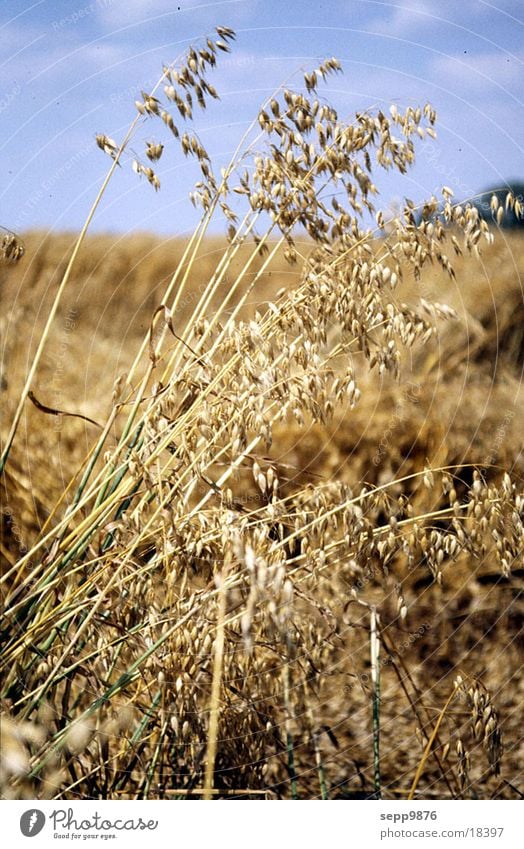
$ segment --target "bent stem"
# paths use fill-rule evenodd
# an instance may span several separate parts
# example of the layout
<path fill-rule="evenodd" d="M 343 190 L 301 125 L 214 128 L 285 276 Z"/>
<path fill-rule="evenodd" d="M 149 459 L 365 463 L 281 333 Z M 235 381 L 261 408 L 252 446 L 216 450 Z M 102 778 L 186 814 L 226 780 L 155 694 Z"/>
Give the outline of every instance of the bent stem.
<path fill-rule="evenodd" d="M 441 725 L 448 708 L 452 701 L 457 691 L 457 686 L 455 685 L 442 710 L 438 718 L 432 733 L 426 745 L 423 755 L 419 764 L 409 793 L 407 799 L 412 801 L 426 763 L 430 755 L 432 747 L 437 737 Z"/>
<path fill-rule="evenodd" d="M 0 461 L 0 474 L 4 470 L 22 414 L 24 405 L 29 393 L 32 382 L 38 366 L 53 322 L 64 291 L 69 281 L 74 264 L 84 241 L 87 231 L 113 174 L 119 162 L 120 157 L 128 142 L 141 116 L 137 115 L 130 126 L 94 201 L 80 233 L 77 239 L 45 324 L 39 343 L 26 379 Z"/>

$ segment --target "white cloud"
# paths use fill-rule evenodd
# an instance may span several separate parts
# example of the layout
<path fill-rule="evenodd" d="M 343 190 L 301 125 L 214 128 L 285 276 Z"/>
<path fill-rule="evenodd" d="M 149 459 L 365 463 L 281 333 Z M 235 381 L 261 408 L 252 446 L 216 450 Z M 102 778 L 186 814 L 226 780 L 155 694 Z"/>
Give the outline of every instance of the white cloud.
<path fill-rule="evenodd" d="M 494 13 L 500 12 L 508 15 L 512 17 L 515 16 L 523 24 L 523 11 L 522 0 L 494 0 L 490 3 L 489 0 L 476 0 L 478 7 L 478 13 L 493 17 Z"/>
<path fill-rule="evenodd" d="M 447 26 L 457 26 L 473 33 L 479 28 L 476 24 L 480 18 L 491 21 L 492 26 L 502 20 L 503 16 L 509 16 L 522 23 L 522 0 L 495 0 L 491 3 L 486 0 L 415 0 L 402 0 L 398 2 L 371 0 L 371 6 L 379 9 L 371 19 L 370 22 L 376 32 L 394 37 L 405 38 Z"/>
<path fill-rule="evenodd" d="M 239 4 L 244 0 L 228 0 L 211 3 L 200 0 L 96 0 L 98 7 L 98 18 L 105 27 L 114 28 L 125 27 L 129 25 L 145 24 L 163 17 L 180 16 L 181 13 L 190 12 L 193 21 L 196 13 L 208 13 L 211 7 L 215 15 L 215 9 Z M 184 16 L 184 24 L 188 18 Z"/>
<path fill-rule="evenodd" d="M 524 54 L 515 56 L 502 52 L 452 56 L 440 56 L 433 59 L 431 65 L 436 78 L 440 78 L 444 84 L 455 86 L 459 85 L 462 92 L 485 92 L 488 87 L 492 92 L 494 86 L 511 91 L 524 84 Z"/>
<path fill-rule="evenodd" d="M 447 9 L 453 14 L 453 6 L 444 0 L 407 0 L 400 5 L 388 3 L 384 5 L 380 15 L 373 19 L 372 24 L 376 32 L 395 37 L 403 37 L 424 29 L 433 28 L 441 23 L 440 18 L 446 18 Z"/>
<path fill-rule="evenodd" d="M 139 22 L 137 21 L 149 20 L 160 15 L 176 12 L 181 3 L 171 0 L 97 0 L 98 16 L 103 23 L 113 26 L 122 26 Z M 186 0 L 184 7 L 188 5 Z"/>

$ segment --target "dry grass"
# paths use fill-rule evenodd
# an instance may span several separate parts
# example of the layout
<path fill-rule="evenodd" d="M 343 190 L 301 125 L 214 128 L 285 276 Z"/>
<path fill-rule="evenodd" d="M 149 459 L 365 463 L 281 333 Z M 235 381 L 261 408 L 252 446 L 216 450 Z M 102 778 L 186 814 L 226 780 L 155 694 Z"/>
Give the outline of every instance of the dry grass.
<path fill-rule="evenodd" d="M 360 115 L 348 126 L 315 98 L 319 80 L 339 70 L 334 59 L 304 77 L 303 91 L 278 93 L 263 108 L 238 157 L 218 180 L 196 135 L 177 125 L 157 93 L 144 94 L 136 119 L 121 146 L 101 133 L 96 142 L 112 160 L 107 180 L 125 152 L 137 121 L 164 122 L 184 154 L 196 157 L 203 175 L 193 200 L 202 207 L 202 222 L 187 245 L 143 235 L 126 238 L 26 234 L 24 262 L 1 268 L 8 309 L 1 328 L 4 457 L 2 535 L 4 621 L 2 787 L 4 797 L 161 798 L 250 794 L 276 798 L 421 797 L 509 798 L 519 794 L 519 585 L 524 551 L 520 380 L 522 367 L 522 241 L 498 231 L 495 242 L 474 208 L 430 198 L 419 221 L 409 204 L 389 220 L 376 206 L 372 169 L 410 167 L 418 135 L 433 134 L 433 109 Z M 165 94 L 185 122 L 214 92 L 205 73 L 233 37 L 226 30 L 164 74 Z M 210 239 L 206 229 L 215 212 L 226 216 L 229 240 Z M 156 189 L 161 180 L 147 163 L 133 166 Z M 155 168 L 164 148 L 158 142 L 144 153 Z M 365 228 L 360 211 L 375 215 L 378 231 Z"/>

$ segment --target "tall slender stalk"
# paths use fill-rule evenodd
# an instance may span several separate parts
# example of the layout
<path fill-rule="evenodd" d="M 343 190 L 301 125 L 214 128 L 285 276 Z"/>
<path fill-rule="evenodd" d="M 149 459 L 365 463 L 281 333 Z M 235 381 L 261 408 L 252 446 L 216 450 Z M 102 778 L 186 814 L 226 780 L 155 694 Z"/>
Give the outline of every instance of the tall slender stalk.
<path fill-rule="evenodd" d="M 215 765 L 217 752 L 220 711 L 220 696 L 222 684 L 225 636 L 225 622 L 227 599 L 227 561 L 225 561 L 223 570 L 217 578 L 218 587 L 218 601 L 216 633 L 213 652 L 213 671 L 211 693 L 209 707 L 209 725 L 207 743 L 203 799 L 211 800 L 214 787 Z"/>
<path fill-rule="evenodd" d="M 373 750 L 374 776 L 374 791 L 376 799 L 380 799 L 382 790 L 381 785 L 380 746 L 380 639 L 377 626 L 378 624 L 378 617 L 376 606 L 372 605 L 370 608 L 370 648 L 372 695 Z"/>
<path fill-rule="evenodd" d="M 286 656 L 282 668 L 285 720 L 284 722 L 286 743 L 287 767 L 290 784 L 290 792 L 292 800 L 298 800 L 298 777 L 296 772 L 295 761 L 294 743 L 292 727 L 293 709 L 290 696 L 290 664 L 291 640 L 288 633 L 286 641 Z"/>

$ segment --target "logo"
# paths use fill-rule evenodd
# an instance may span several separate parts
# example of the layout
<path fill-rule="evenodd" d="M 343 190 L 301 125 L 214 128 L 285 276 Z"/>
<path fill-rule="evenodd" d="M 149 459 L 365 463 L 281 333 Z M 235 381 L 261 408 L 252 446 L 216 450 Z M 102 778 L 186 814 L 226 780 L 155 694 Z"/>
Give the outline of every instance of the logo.
<path fill-rule="evenodd" d="M 39 834 L 44 826 L 46 817 L 43 812 L 37 809 L 30 809 L 23 813 L 20 819 L 20 829 L 23 835 L 27 837 L 33 837 Z"/>

